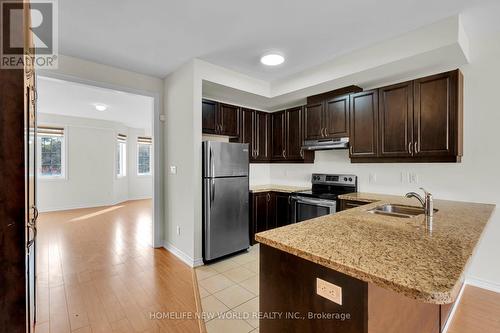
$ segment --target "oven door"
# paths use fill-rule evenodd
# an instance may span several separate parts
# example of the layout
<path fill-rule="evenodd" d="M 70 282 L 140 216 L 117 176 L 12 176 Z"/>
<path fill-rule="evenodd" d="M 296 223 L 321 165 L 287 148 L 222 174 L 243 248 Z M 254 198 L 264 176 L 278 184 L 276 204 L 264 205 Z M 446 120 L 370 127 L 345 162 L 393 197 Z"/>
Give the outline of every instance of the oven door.
<path fill-rule="evenodd" d="M 292 207 L 291 222 L 295 223 L 307 220 L 326 215 L 332 214 L 336 212 L 336 200 L 329 200 L 306 197 L 296 195 L 292 197 Z"/>

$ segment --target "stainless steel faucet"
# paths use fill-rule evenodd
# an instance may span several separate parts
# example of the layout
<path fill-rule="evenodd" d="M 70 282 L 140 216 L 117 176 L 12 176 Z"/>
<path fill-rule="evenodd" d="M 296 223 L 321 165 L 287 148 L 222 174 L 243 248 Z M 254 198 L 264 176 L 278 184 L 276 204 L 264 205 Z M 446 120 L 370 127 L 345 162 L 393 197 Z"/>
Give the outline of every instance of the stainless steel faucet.
<path fill-rule="evenodd" d="M 414 198 L 418 199 L 425 211 L 425 215 L 428 217 L 432 217 L 434 212 L 433 203 L 433 198 L 431 193 L 427 191 L 423 188 L 419 188 L 424 191 L 425 199 L 417 193 L 413 192 L 410 192 L 405 195 L 405 197 L 410 198 L 414 197 Z"/>

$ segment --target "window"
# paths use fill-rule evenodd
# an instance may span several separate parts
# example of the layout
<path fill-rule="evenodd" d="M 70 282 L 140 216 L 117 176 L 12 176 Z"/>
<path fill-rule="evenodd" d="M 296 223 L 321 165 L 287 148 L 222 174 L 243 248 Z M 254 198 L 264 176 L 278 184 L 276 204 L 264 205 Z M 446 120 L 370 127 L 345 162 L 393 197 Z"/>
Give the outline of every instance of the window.
<path fill-rule="evenodd" d="M 117 177 L 125 177 L 126 175 L 126 143 L 127 139 L 126 135 L 120 134 L 119 133 L 117 137 L 116 158 L 116 173 Z"/>
<path fill-rule="evenodd" d="M 39 162 L 38 173 L 41 178 L 64 178 L 65 172 L 64 128 L 56 127 L 45 127 L 41 126 L 37 128 L 38 144 L 38 158 Z"/>
<path fill-rule="evenodd" d="M 137 175 L 151 175 L 151 162 L 152 140 L 150 137 L 138 137 L 137 146 Z"/>

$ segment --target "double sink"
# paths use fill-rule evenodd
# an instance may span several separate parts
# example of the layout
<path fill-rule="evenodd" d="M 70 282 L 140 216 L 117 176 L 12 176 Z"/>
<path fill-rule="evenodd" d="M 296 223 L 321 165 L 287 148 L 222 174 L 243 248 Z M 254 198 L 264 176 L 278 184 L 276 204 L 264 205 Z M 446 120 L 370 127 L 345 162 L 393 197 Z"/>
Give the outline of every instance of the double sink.
<path fill-rule="evenodd" d="M 416 216 L 425 214 L 425 209 L 422 207 L 418 207 L 402 205 L 394 204 L 384 204 L 368 210 L 369 213 L 389 216 L 403 218 L 411 218 Z M 437 209 L 433 209 L 434 213 L 438 211 Z"/>

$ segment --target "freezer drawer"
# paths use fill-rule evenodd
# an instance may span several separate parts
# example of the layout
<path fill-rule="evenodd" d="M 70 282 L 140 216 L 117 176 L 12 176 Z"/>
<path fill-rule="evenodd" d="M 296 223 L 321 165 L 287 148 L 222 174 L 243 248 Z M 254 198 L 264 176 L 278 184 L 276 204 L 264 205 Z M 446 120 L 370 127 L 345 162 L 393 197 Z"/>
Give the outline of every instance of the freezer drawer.
<path fill-rule="evenodd" d="M 248 176 L 249 172 L 249 145 L 240 143 L 232 143 L 209 141 L 205 141 L 203 144 L 203 177 L 223 177 Z"/>
<path fill-rule="evenodd" d="M 203 255 L 205 261 L 210 260 L 245 249 L 249 247 L 249 202 L 248 177 L 234 177 L 232 178 L 205 178 L 203 181 L 203 208 L 204 212 L 203 219 Z"/>

